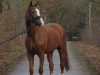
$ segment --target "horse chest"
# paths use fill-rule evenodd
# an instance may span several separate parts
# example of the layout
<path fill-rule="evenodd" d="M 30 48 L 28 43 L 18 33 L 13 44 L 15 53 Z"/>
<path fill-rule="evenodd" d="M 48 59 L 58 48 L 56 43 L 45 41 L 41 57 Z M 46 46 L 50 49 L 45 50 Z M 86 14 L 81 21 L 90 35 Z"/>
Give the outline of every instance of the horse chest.
<path fill-rule="evenodd" d="M 45 50 L 47 45 L 47 43 L 46 36 L 43 36 L 37 35 L 36 34 L 34 43 L 36 46 L 37 50 Z"/>

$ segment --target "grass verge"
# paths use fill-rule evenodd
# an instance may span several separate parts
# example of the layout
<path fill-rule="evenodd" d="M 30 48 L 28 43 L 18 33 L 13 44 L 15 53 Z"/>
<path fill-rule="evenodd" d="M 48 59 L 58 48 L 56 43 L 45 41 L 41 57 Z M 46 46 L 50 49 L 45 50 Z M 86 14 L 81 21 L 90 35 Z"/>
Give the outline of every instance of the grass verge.
<path fill-rule="evenodd" d="M 84 68 L 85 69 L 91 74 L 89 75 L 100 75 L 98 74 L 97 73 L 95 70 L 91 69 L 89 64 L 84 57 L 85 56 L 82 56 L 78 49 L 75 47 L 75 42 L 71 42 L 70 45 L 71 52 L 72 52 L 75 57 L 76 55 L 76 57 L 79 61 L 80 63 Z"/>
<path fill-rule="evenodd" d="M 13 69 L 14 66 L 16 66 L 17 63 L 26 55 L 26 49 L 25 49 L 24 42 L 23 42 L 23 39 L 22 42 L 19 42 L 19 41 L 17 42 L 16 41 L 13 41 L 13 42 L 9 43 L 9 45 L 6 44 L 6 45 L 4 45 L 2 46 L 3 48 L 2 47 L 0 52 L 0 75 L 9 75 L 8 73 L 10 69 Z M 22 42 L 23 42 L 23 43 Z"/>

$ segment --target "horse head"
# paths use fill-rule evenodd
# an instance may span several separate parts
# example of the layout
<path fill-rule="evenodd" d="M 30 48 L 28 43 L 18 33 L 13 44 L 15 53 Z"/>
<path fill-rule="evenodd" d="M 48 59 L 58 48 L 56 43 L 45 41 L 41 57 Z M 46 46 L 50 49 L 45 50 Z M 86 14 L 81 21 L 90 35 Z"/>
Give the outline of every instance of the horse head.
<path fill-rule="evenodd" d="M 32 25 L 41 26 L 42 22 L 41 23 L 41 18 L 39 9 L 37 8 L 37 4 L 33 4 L 32 1 L 31 1 L 27 10 L 25 18 L 26 20 L 26 27 L 30 27 L 31 25 L 32 23 Z M 43 20 L 43 19 L 42 18 L 42 20 Z"/>

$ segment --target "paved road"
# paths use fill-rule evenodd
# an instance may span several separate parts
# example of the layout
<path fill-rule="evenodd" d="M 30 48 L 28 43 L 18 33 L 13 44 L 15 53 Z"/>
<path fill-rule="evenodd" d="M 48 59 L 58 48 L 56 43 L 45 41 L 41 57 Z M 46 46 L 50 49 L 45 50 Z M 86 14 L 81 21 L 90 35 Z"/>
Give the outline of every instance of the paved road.
<path fill-rule="evenodd" d="M 69 48 L 69 44 L 70 44 L 69 42 L 68 47 L 69 58 L 70 60 L 71 70 L 67 72 L 65 71 L 64 75 L 90 75 L 89 72 L 84 69 L 80 63 L 76 58 L 71 52 Z M 21 60 L 15 68 L 13 68 L 13 70 L 9 71 L 9 75 L 29 75 L 28 70 L 28 61 L 26 57 L 22 59 L 22 62 Z M 60 65 L 59 60 L 59 56 L 57 51 L 55 51 L 54 54 L 53 59 L 54 57 L 54 75 L 61 75 L 60 72 L 60 68 L 59 63 Z M 44 70 L 44 71 L 43 75 L 49 75 L 49 71 L 48 64 L 46 57 L 45 56 Z M 35 56 L 35 61 L 34 72 L 35 74 L 33 75 L 39 75 L 38 71 L 38 67 L 39 61 L 38 63 L 38 58 L 39 57 Z"/>

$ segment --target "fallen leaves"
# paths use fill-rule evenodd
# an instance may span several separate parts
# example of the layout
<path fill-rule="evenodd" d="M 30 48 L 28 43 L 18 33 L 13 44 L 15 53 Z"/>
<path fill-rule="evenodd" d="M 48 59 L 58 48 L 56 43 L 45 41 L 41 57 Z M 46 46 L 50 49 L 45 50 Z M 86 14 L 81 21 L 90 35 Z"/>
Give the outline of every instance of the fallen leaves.
<path fill-rule="evenodd" d="M 76 42 L 75 45 L 78 50 L 81 54 L 86 60 L 91 68 L 96 70 L 96 71 L 100 73 L 100 48 L 98 48 L 94 45 L 91 45 L 87 43 L 81 42 Z"/>

